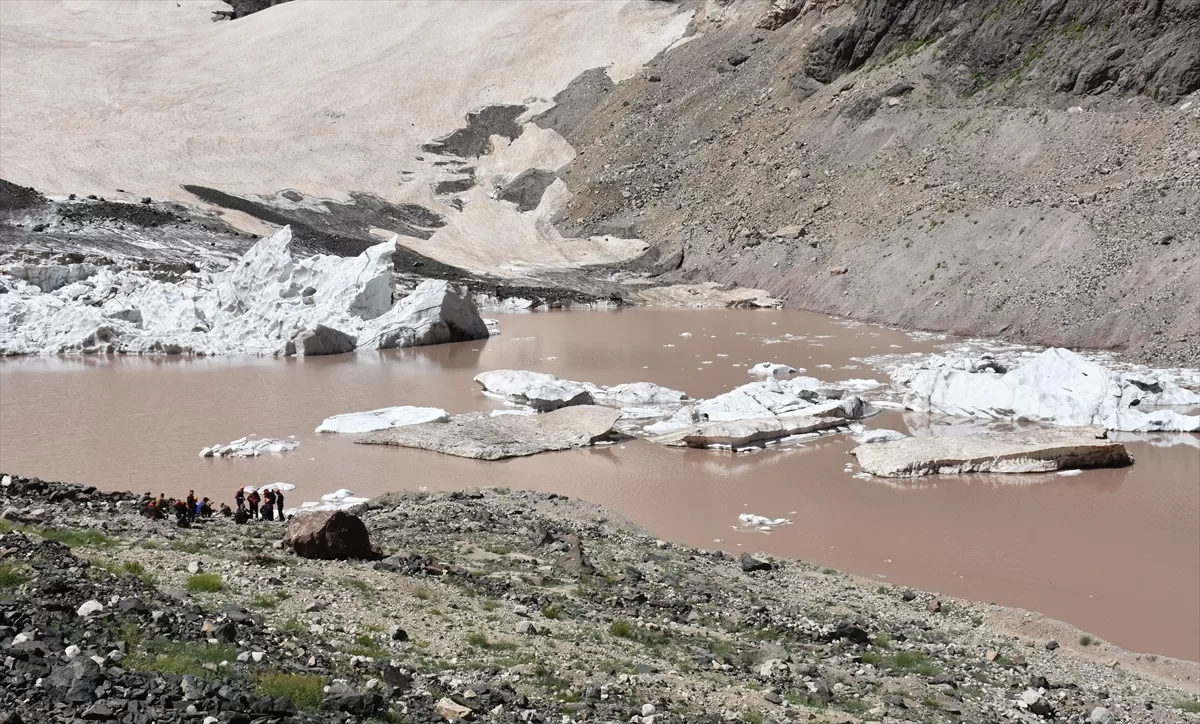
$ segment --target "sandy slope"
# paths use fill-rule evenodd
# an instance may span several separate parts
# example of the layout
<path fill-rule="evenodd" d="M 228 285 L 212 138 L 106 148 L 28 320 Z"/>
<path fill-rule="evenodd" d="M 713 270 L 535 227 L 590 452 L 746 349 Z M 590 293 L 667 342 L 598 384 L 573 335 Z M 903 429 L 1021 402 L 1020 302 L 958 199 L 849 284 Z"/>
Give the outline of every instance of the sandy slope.
<path fill-rule="evenodd" d="M 446 174 L 419 146 L 462 125 L 466 112 L 484 105 L 514 103 L 544 110 L 552 96 L 587 68 L 605 67 L 615 80 L 627 78 L 683 34 L 691 15 L 671 5 L 646 1 L 542 2 L 292 2 L 231 22 L 212 22 L 211 11 L 225 6 L 216 2 L 90 2 L 19 0 L 0 4 L 0 144 L 5 178 L 53 193 L 94 193 L 114 197 L 116 191 L 196 202 L 179 184 L 194 183 L 236 194 L 272 195 L 286 188 L 311 196 L 347 200 L 349 191 L 370 193 L 391 201 L 420 203 L 453 217 L 455 212 L 434 200 L 429 185 Z M 613 255 L 604 243 L 580 251 L 564 247 L 543 216 L 535 213 L 499 224 L 513 249 L 534 246 L 533 255 L 492 254 L 472 266 L 485 267 L 593 259 Z M 470 245 L 459 254 L 453 246 L 497 228 L 500 210 L 475 208 L 458 219 L 430 246 L 461 262 L 475 254 Z M 543 142 L 518 154 L 529 164 L 498 168 L 501 180 L 535 164 L 552 169 L 567 163 L 573 154 L 557 134 L 541 132 Z M 479 188 L 475 207 L 496 204 Z"/>

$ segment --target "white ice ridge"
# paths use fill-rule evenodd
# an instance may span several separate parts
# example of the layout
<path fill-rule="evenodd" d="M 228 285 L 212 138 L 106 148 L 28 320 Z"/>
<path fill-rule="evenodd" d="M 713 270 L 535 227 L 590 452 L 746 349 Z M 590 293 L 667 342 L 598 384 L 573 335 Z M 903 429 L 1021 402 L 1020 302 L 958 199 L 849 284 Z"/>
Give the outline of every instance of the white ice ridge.
<path fill-rule="evenodd" d="M 219 444 L 203 448 L 198 455 L 203 458 L 214 457 L 233 457 L 237 458 L 256 457 L 264 453 L 282 453 L 296 449 L 299 445 L 298 441 L 273 438 L 252 439 L 249 437 L 243 437 L 223 445 Z"/>
<path fill-rule="evenodd" d="M 352 434 L 371 432 L 407 425 L 428 422 L 448 422 L 449 414 L 441 408 L 402 406 L 394 406 L 369 411 L 338 414 L 327 418 L 316 428 L 316 432 Z"/>
<path fill-rule="evenodd" d="M 964 359 L 935 357 L 893 370 L 893 379 L 903 390 L 905 408 L 970 418 L 1037 421 L 1066 426 L 1101 426 L 1114 431 L 1145 432 L 1161 431 L 1200 432 L 1200 416 L 1153 407 L 1194 407 L 1200 405 L 1200 395 L 1178 385 L 1166 377 L 1144 372 L 1120 372 L 1107 368 L 1066 349 L 1050 348 L 1011 370 L 987 360 L 982 363 Z"/>
<path fill-rule="evenodd" d="M 290 226 L 251 246 L 245 255 L 222 272 L 189 274 L 177 282 L 159 282 L 140 270 L 105 268 L 50 292 L 16 277 L 0 275 L 9 293 L 0 295 L 0 354 L 119 353 L 316 355 L 341 353 L 357 349 L 384 349 L 488 338 L 488 330 L 467 290 L 439 280 L 425 280 L 408 295 L 394 302 L 392 257 L 396 240 L 375 245 L 353 258 L 319 255 L 301 258 L 292 253 Z"/>

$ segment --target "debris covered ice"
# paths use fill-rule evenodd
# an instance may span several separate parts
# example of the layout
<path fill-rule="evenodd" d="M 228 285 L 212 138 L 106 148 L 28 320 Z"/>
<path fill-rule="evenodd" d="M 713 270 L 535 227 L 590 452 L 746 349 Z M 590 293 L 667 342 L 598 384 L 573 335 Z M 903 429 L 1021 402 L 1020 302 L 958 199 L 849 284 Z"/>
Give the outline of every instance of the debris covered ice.
<path fill-rule="evenodd" d="M 488 330 L 467 290 L 441 280 L 426 280 L 399 301 L 393 301 L 393 241 L 374 245 L 353 259 L 319 254 L 301 258 L 293 253 L 290 226 L 260 240 L 223 272 L 187 274 L 177 282 L 156 281 L 143 271 L 111 267 L 97 269 L 86 275 L 68 270 L 62 277 L 76 280 L 54 290 L 58 277 L 45 281 L 22 266 L 21 279 L 11 274 L 4 282 L 10 293 L 0 295 L 0 355 L 74 353 L 322 355 L 346 352 L 356 349 L 382 349 L 488 338 Z M 35 279 L 50 291 L 22 279 Z"/>

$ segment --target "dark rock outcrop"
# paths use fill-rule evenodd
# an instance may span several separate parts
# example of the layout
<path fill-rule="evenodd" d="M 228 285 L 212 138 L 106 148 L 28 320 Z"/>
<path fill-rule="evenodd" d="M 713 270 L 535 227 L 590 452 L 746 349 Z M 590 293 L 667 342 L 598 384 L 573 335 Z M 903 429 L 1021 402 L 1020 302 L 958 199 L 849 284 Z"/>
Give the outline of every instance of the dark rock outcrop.
<path fill-rule="evenodd" d="M 541 169 L 530 169 L 521 173 L 503 187 L 498 194 L 498 199 L 516 204 L 518 210 L 524 212 L 536 209 L 540 203 L 546 189 L 557 179 L 553 172 Z"/>

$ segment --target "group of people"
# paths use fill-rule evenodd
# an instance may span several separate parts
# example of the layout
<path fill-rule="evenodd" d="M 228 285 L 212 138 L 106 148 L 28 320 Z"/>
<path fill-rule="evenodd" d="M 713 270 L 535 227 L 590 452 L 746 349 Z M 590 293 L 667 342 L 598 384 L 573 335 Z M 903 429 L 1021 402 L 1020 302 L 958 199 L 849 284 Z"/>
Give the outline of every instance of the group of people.
<path fill-rule="evenodd" d="M 175 516 L 176 520 L 182 524 L 190 524 L 198 518 L 208 518 L 218 513 L 225 516 L 229 516 L 233 513 L 226 504 L 221 504 L 219 511 L 215 509 L 213 504 L 207 496 L 197 499 L 194 490 L 189 490 L 188 496 L 184 499 L 169 498 L 162 493 L 156 498 L 152 496 L 148 492 L 143 495 L 140 502 L 142 515 L 154 519 L 164 519 L 171 515 Z"/>
<path fill-rule="evenodd" d="M 208 497 L 197 498 L 193 489 L 184 499 L 169 498 L 162 493 L 156 498 L 145 492 L 140 501 L 140 511 L 143 516 L 158 520 L 174 515 L 178 525 L 188 526 L 199 518 L 209 518 L 215 515 L 234 518 L 238 524 L 254 519 L 286 521 L 284 510 L 285 499 L 282 491 L 269 488 L 261 491 L 252 488 L 248 494 L 243 486 L 235 493 L 236 512 L 223 502 L 217 509 Z"/>
<path fill-rule="evenodd" d="M 283 491 L 270 488 L 263 489 L 260 493 L 256 488 L 247 493 L 244 487 L 238 489 L 235 495 L 235 501 L 238 508 L 234 518 L 240 522 L 253 519 L 273 520 L 277 518 L 281 521 L 285 520 L 284 506 L 285 502 Z"/>

